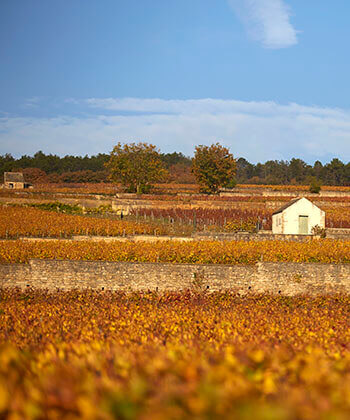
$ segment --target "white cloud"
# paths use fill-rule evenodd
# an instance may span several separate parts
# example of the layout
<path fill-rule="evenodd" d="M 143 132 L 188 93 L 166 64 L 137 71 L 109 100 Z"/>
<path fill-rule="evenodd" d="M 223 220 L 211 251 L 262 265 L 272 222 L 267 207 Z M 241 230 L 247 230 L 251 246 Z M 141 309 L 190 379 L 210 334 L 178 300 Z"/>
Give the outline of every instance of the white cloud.
<path fill-rule="evenodd" d="M 206 99 L 171 100 L 167 100 L 156 98 L 145 99 L 141 98 L 90 98 L 83 101 L 75 101 L 81 104 L 85 103 L 92 108 L 103 110 L 116 111 L 124 111 L 144 113 L 163 114 L 227 114 L 231 114 L 236 112 L 263 115 L 280 115 L 281 113 L 293 115 L 301 114 L 312 114 L 328 116 L 333 115 L 339 118 L 348 118 L 350 112 L 335 108 L 309 107 L 293 103 L 286 105 L 281 105 L 272 101 L 249 101 L 228 100 L 205 98 Z"/>
<path fill-rule="evenodd" d="M 264 47 L 274 49 L 285 48 L 297 44 L 297 32 L 290 22 L 290 10 L 284 0 L 228 0 L 230 5 L 244 24 L 250 36 L 254 39 L 262 43 Z"/>
<path fill-rule="evenodd" d="M 37 96 L 33 96 L 35 97 L 27 98 L 22 105 L 23 108 L 36 108 L 38 107 L 40 102 L 41 102 L 43 98 Z"/>
<path fill-rule="evenodd" d="M 302 106 L 297 104 L 281 105 L 274 102 L 248 102 L 229 100 L 206 99 L 196 100 L 174 100 L 123 98 L 110 98 L 102 99 L 92 98 L 87 101 L 76 101 L 77 104 L 90 104 L 90 114 L 84 117 L 58 116 L 54 118 L 0 117 L 0 155 L 9 152 L 17 155 L 32 154 L 40 149 L 48 153 L 84 155 L 110 151 L 116 142 L 145 141 L 155 144 L 164 152 L 180 151 L 191 156 L 196 145 L 217 142 L 229 147 L 235 156 L 242 156 L 253 162 L 298 157 L 310 162 L 319 159 L 327 162 L 333 155 L 347 162 L 350 160 L 350 111 L 339 109 Z"/>

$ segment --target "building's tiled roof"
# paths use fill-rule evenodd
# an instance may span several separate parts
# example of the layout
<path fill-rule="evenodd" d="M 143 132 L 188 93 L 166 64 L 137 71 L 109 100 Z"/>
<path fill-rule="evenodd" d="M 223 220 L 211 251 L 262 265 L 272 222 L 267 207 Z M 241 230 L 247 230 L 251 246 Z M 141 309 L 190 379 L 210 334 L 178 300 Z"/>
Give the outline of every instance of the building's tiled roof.
<path fill-rule="evenodd" d="M 4 175 L 4 182 L 24 182 L 24 178 L 22 173 L 20 172 L 5 172 Z"/>
<path fill-rule="evenodd" d="M 273 215 L 283 212 L 283 211 L 291 206 L 301 199 L 299 196 L 298 198 L 296 198 L 292 200 L 288 203 L 284 205 L 274 212 Z"/>

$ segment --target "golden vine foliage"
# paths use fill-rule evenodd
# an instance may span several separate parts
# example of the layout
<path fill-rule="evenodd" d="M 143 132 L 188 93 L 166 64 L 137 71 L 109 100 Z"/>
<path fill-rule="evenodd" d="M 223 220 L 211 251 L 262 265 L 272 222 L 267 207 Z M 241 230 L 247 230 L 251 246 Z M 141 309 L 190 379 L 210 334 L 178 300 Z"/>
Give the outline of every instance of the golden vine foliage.
<path fill-rule="evenodd" d="M 115 194 L 116 190 L 118 189 L 114 183 L 54 183 L 40 184 L 36 183 L 34 187 L 34 191 L 48 192 L 71 193 L 76 194 L 77 192 L 87 194 L 103 194 L 110 195 Z M 256 190 L 287 191 L 302 191 L 309 192 L 309 185 L 274 185 L 252 184 L 237 184 L 237 188 L 248 190 Z M 199 189 L 197 184 L 179 184 L 171 182 L 172 183 L 167 183 L 155 184 L 156 189 L 165 192 L 198 192 Z M 349 186 L 322 186 L 322 191 L 334 191 L 349 192 L 350 188 Z"/>
<path fill-rule="evenodd" d="M 204 226 L 209 230 L 221 231 L 254 230 L 258 221 L 265 220 L 263 227 L 267 229 L 271 228 L 271 217 L 272 211 L 256 207 L 250 207 L 244 202 L 240 207 L 204 209 L 164 209 L 156 207 L 140 209 L 133 212 L 135 218 L 135 213 L 139 216 L 145 216 L 147 220 L 139 221 L 121 220 L 65 214 L 30 207 L 10 206 L 0 206 L 0 238 L 37 237 L 48 237 L 55 238 L 70 237 L 74 235 L 85 235 L 118 236 L 138 234 L 165 235 L 190 235 L 195 225 L 197 230 L 203 230 Z M 349 207 L 339 207 L 335 205 L 326 207 L 326 227 L 350 228 L 350 214 Z M 170 219 L 176 223 L 170 224 Z"/>
<path fill-rule="evenodd" d="M 182 242 L 171 241 L 141 242 L 108 242 L 74 241 L 56 240 L 48 241 L 30 241 L 16 240 L 0 241 L 0 263 L 26 263 L 30 259 L 55 259 L 145 262 L 193 263 L 204 264 L 253 264 L 261 260 L 273 262 L 297 262 L 350 263 L 350 241 L 345 241 L 326 239 L 320 239 L 304 243 L 277 241 L 250 242 L 244 241 L 204 241 Z"/>
<path fill-rule="evenodd" d="M 263 296 L 238 297 L 229 293 L 219 294 L 170 293 L 161 295 L 152 293 L 66 292 L 51 294 L 29 290 L 25 292 L 2 289 L 0 293 L 0 418 L 28 420 L 102 420 L 123 419 L 128 420 L 209 419 L 216 418 L 246 420 L 348 419 L 350 415 L 350 331 L 348 327 L 350 300 L 348 296 L 294 298 Z"/>
<path fill-rule="evenodd" d="M 62 214 L 34 208 L 26 207 L 10 207 L 0 206 L 0 238 L 16 238 L 21 236 L 38 237 L 70 237 L 73 235 L 90 235 L 117 236 L 137 234 L 153 234 L 156 228 L 159 235 L 163 232 L 161 227 L 146 223 L 133 222 L 121 220 L 101 219 L 101 218 Z"/>
<path fill-rule="evenodd" d="M 336 204 L 332 206 L 323 207 L 326 212 L 326 226 L 328 227 L 341 228 L 350 228 L 350 207 L 348 206 L 337 206 Z"/>

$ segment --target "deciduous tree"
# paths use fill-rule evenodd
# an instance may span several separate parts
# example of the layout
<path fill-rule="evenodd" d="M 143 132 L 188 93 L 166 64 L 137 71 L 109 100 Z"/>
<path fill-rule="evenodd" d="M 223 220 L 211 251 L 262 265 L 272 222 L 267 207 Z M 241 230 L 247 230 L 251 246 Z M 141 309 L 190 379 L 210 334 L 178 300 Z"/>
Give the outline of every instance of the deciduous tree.
<path fill-rule="evenodd" d="M 167 174 L 162 162 L 159 151 L 154 145 L 140 142 L 121 145 L 120 141 L 114 148 L 111 153 L 109 161 L 105 164 L 110 173 L 110 179 L 115 182 L 120 182 L 130 192 L 144 193 L 149 191 L 153 183 L 163 180 Z"/>
<path fill-rule="evenodd" d="M 212 193 L 218 192 L 221 187 L 231 188 L 235 186 L 236 162 L 228 148 L 222 146 L 218 143 L 208 146 L 200 145 L 195 148 L 195 155 L 192 161 L 192 171 L 194 174 L 198 183 L 201 187 L 201 192 Z"/>

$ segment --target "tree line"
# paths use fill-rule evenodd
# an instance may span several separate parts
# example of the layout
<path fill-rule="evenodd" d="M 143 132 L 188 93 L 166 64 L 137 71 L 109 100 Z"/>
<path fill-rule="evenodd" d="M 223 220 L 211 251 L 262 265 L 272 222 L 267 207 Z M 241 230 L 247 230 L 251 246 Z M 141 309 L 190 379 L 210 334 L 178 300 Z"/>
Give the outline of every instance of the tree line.
<path fill-rule="evenodd" d="M 235 160 L 235 174 L 231 173 L 230 180 L 241 184 L 276 184 L 288 185 L 309 184 L 316 179 L 321 185 L 350 185 L 350 163 L 344 163 L 340 160 L 335 158 L 325 165 L 318 161 L 311 165 L 298 158 L 294 158 L 289 161 L 279 160 L 270 160 L 264 163 L 253 164 L 241 157 Z M 75 156 L 67 155 L 62 157 L 40 151 L 31 156 L 24 155 L 16 160 L 11 154 L 0 155 L 0 176 L 7 171 L 23 171 L 28 182 L 103 182 L 108 181 L 109 171 L 106 166 L 111 158 L 111 154 L 102 153 L 92 156 Z M 196 182 L 195 170 L 193 158 L 186 156 L 179 152 L 167 153 L 156 152 L 166 172 L 162 179 L 167 182 L 188 183 Z M 197 177 L 201 175 L 197 172 Z"/>
<path fill-rule="evenodd" d="M 91 156 L 77 156 L 67 155 L 63 157 L 52 154 L 46 154 L 41 151 L 39 151 L 32 156 L 24 155 L 17 159 L 10 154 L 0 155 L 0 178 L 3 178 L 4 172 L 19 171 L 23 172 L 27 182 L 65 182 L 69 183 L 90 182 L 106 182 L 109 174 L 106 167 L 111 155 L 102 153 Z M 194 183 L 195 181 L 190 169 L 191 165 L 191 159 L 178 152 L 172 152 L 174 153 L 160 154 L 161 159 L 168 172 L 168 182 Z"/>
<path fill-rule="evenodd" d="M 317 179 L 322 185 L 337 185 L 341 186 L 350 185 L 350 162 L 345 164 L 340 160 L 336 158 L 332 159 L 329 163 L 323 165 L 320 161 L 316 161 L 313 165 L 308 164 L 302 160 L 297 158 L 293 158 L 289 161 L 279 160 L 270 160 L 264 163 L 251 164 L 244 158 L 237 159 L 237 183 L 281 185 L 305 185 L 310 183 L 312 179 Z"/>

